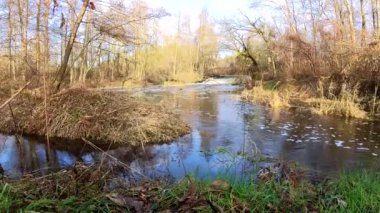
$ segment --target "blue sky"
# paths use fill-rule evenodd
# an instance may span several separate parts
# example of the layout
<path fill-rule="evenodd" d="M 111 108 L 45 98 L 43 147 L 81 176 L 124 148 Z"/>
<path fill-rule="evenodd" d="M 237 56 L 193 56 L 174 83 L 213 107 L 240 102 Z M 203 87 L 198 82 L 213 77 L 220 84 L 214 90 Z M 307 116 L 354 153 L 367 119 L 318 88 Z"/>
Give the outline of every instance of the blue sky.
<path fill-rule="evenodd" d="M 244 11 L 249 11 L 250 0 L 146 0 L 146 1 L 150 7 L 157 8 L 162 7 L 168 12 L 173 15 L 169 17 L 163 18 L 160 22 L 160 27 L 162 31 L 166 34 L 173 34 L 176 32 L 178 15 L 181 14 L 181 17 L 189 16 L 191 23 L 191 28 L 194 32 L 198 26 L 199 21 L 198 19 L 199 15 L 203 8 L 207 8 L 210 16 L 211 20 L 218 20 L 224 18 L 231 18 L 235 16 L 239 13 L 239 10 Z"/>

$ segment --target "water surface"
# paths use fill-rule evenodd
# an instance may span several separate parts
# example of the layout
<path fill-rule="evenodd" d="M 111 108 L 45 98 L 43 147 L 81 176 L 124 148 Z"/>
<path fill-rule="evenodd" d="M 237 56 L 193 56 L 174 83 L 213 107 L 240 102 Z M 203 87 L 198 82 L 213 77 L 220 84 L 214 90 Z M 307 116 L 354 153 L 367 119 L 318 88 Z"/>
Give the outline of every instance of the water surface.
<path fill-rule="evenodd" d="M 182 118 L 190 124 L 193 129 L 192 133 L 168 144 L 156 145 L 145 147 L 145 151 L 139 150 L 132 151 L 126 147 L 120 147 L 106 152 L 128 165 L 129 169 L 120 171 L 120 175 L 127 178 L 137 175 L 152 178 L 158 178 L 167 177 L 174 180 L 181 178 L 185 175 L 190 173 L 202 178 L 212 178 L 225 173 L 232 176 L 245 177 L 260 167 L 271 162 L 265 159 L 277 159 L 295 161 L 303 165 L 310 171 L 323 174 L 333 174 L 344 169 L 365 168 L 379 168 L 380 142 L 380 123 L 358 120 L 347 120 L 310 114 L 306 112 L 288 111 L 274 111 L 260 105 L 246 103 L 240 100 L 238 96 L 239 87 L 227 84 L 220 81 L 205 83 L 182 87 L 165 87 L 155 86 L 131 91 L 119 90 L 113 92 L 129 92 L 134 96 L 143 100 L 166 105 L 180 114 Z M 18 143 L 15 136 L 0 135 L 0 162 L 7 176 L 17 178 L 26 173 L 32 172 L 39 175 L 43 175 L 53 170 L 71 168 L 78 160 L 88 165 L 100 162 L 104 155 L 97 151 L 90 149 L 87 144 L 56 142 L 48 146 L 40 140 L 25 137 L 22 143 Z M 252 159 L 259 160 L 259 163 L 253 163 Z"/>

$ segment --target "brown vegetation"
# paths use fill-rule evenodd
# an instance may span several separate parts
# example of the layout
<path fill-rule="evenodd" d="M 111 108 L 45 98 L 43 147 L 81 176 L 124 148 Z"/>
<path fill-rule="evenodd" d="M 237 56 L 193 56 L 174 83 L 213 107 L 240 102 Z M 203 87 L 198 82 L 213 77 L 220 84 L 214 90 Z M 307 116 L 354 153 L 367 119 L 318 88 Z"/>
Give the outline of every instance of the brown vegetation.
<path fill-rule="evenodd" d="M 169 142 L 190 132 L 190 127 L 179 119 L 179 117 L 162 107 L 140 102 L 133 99 L 124 94 L 115 94 L 108 92 L 100 92 L 77 88 L 73 89 L 64 90 L 57 94 L 51 95 L 47 101 L 47 113 L 48 117 L 47 126 L 45 122 L 45 109 L 43 98 L 38 95 L 26 93 L 19 96 L 10 104 L 12 111 L 7 107 L 0 111 L 2 118 L 0 122 L 0 131 L 8 133 L 17 133 L 35 135 L 49 135 L 49 137 L 76 140 L 84 138 L 102 143 L 108 143 L 127 144 L 133 146 L 144 145 L 150 143 Z"/>
<path fill-rule="evenodd" d="M 323 101 L 317 104 L 319 109 L 325 102 L 339 108 L 346 107 L 366 110 L 371 115 L 380 114 L 379 88 L 380 82 L 380 48 L 378 44 L 380 36 L 379 11 L 380 4 L 375 1 L 332 1 L 328 0 L 314 1 L 288 0 L 279 3 L 274 2 L 265 4 L 255 0 L 252 4 L 252 8 L 257 10 L 270 8 L 274 10 L 280 9 L 272 20 L 261 17 L 253 19 L 242 12 L 241 17 L 223 21 L 223 26 L 227 34 L 224 39 L 225 46 L 236 52 L 236 63 L 256 80 L 278 80 L 287 84 L 299 86 L 311 92 L 312 97 Z M 363 113 L 349 112 L 343 109 L 345 116 L 350 117 L 354 114 L 358 114 L 363 118 Z M 330 114 L 334 111 L 341 115 L 342 110 L 327 110 L 325 114 Z M 372 14 L 372 20 L 367 20 L 367 14 Z M 350 104 L 338 104 L 346 103 L 350 95 L 356 98 L 349 98 Z M 361 29 L 357 26 L 357 22 L 361 23 Z M 366 26 L 372 22 L 372 27 Z"/>
<path fill-rule="evenodd" d="M 266 104 L 273 108 L 277 108 L 290 107 L 289 103 L 290 99 L 288 95 L 285 95 L 285 93 L 281 93 L 281 94 L 276 90 L 268 90 L 263 88 L 263 86 L 257 86 L 250 89 L 252 90 L 247 90 L 243 91 L 242 95 L 244 99 L 249 100 L 253 100 L 263 104 Z"/>

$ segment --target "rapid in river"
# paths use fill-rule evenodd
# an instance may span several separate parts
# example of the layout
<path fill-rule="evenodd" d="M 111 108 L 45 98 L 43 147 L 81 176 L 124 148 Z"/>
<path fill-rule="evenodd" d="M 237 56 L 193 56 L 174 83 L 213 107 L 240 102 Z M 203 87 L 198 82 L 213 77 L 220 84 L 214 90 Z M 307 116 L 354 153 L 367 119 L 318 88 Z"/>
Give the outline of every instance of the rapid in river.
<path fill-rule="evenodd" d="M 349 120 L 316 115 L 306 112 L 283 110 L 273 110 L 261 105 L 248 103 L 240 99 L 238 95 L 242 88 L 231 84 L 233 79 L 225 78 L 187 86 L 175 87 L 152 86 L 144 88 L 130 90 L 114 89 L 113 92 L 125 92 L 143 100 L 166 105 L 180 114 L 182 118 L 192 126 L 192 133 L 168 144 L 154 145 L 135 150 L 125 147 L 120 147 L 108 150 L 107 154 L 111 155 L 127 165 L 130 169 L 121 171 L 120 175 L 128 181 L 136 177 L 163 178 L 177 180 L 188 174 L 192 174 L 200 178 L 211 178 L 224 174 L 240 177 L 278 160 L 295 161 L 313 173 L 322 175 L 331 174 L 347 169 L 358 168 L 379 168 L 380 142 L 380 123 L 375 121 Z M 107 158 L 104 153 L 91 149 L 87 144 L 52 142 L 49 147 L 39 139 L 25 137 L 22 143 L 17 143 L 16 136 L 0 135 L 0 162 L 7 176 L 13 178 L 18 178 L 27 173 L 33 173 L 39 175 L 44 175 L 51 171 L 70 168 L 78 161 L 91 165 Z"/>

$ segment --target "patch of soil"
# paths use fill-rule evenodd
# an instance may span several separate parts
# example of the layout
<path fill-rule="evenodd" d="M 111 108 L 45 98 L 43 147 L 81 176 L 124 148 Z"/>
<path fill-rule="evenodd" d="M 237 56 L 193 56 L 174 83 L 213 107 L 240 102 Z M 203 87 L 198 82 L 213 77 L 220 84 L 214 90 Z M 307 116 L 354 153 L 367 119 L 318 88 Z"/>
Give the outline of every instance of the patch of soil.
<path fill-rule="evenodd" d="M 7 107 L 0 110 L 1 117 L 0 122 L 0 131 L 4 133 L 19 133 L 23 134 L 45 136 L 47 133 L 50 137 L 57 138 L 62 138 L 72 140 L 79 140 L 83 138 L 90 140 L 99 144 L 109 143 L 122 144 L 128 144 L 132 146 L 139 146 L 151 143 L 169 142 L 190 132 L 190 127 L 179 118 L 180 117 L 161 106 L 153 105 L 144 102 L 138 101 L 124 94 L 117 94 L 109 92 L 101 92 L 77 88 L 61 91 L 60 93 L 50 96 L 47 101 L 47 113 L 48 117 L 47 122 L 48 129 L 46 129 L 45 108 L 44 100 L 40 95 L 36 95 L 32 93 L 25 92 L 12 101 L 11 108 Z"/>

